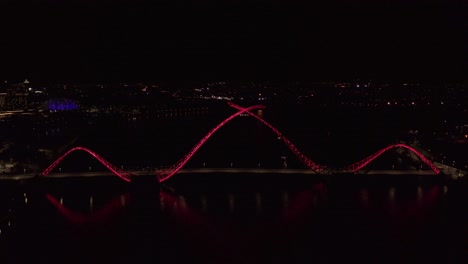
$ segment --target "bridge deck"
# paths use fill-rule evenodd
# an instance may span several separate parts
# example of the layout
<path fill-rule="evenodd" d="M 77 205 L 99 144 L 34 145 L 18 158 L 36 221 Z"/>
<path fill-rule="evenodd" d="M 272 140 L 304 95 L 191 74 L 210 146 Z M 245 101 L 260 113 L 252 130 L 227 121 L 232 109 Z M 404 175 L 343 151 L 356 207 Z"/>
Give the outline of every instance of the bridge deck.
<path fill-rule="evenodd" d="M 253 168 L 195 168 L 191 169 L 183 169 L 178 172 L 178 174 L 182 174 L 199 173 L 203 174 L 210 173 L 229 173 L 252 174 L 306 174 L 313 175 L 316 173 L 309 169 L 275 169 Z M 357 175 L 414 175 L 429 176 L 435 173 L 431 170 L 420 170 L 418 171 L 414 170 L 410 171 L 390 170 L 372 170 L 370 171 L 361 171 L 354 173 Z M 95 172 L 77 172 L 55 173 L 50 173 L 46 178 L 56 178 L 79 177 L 90 177 L 113 176 L 112 172 L 108 171 L 97 171 Z M 37 174 L 19 174 L 15 175 L 0 175 L 0 180 L 24 180 L 34 178 Z M 150 175 L 148 171 L 127 171 L 136 176 Z"/>

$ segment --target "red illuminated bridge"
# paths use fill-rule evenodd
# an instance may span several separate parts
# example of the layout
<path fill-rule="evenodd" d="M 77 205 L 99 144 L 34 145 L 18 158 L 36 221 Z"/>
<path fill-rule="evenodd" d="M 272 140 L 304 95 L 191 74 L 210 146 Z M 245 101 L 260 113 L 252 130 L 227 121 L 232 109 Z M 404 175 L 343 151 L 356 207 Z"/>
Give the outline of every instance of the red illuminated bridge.
<path fill-rule="evenodd" d="M 423 162 L 432 169 L 435 174 L 440 174 L 439 168 L 432 163 L 425 157 L 415 149 L 405 144 L 396 144 L 388 146 L 361 160 L 344 168 L 329 168 L 326 166 L 318 164 L 304 154 L 288 139 L 277 129 L 272 125 L 252 112 L 252 110 L 266 108 L 262 105 L 256 105 L 244 108 L 228 101 L 228 105 L 238 110 L 238 111 L 225 119 L 207 133 L 193 148 L 171 167 L 153 172 L 160 182 L 166 181 L 180 171 L 184 166 L 206 142 L 210 137 L 226 124 L 236 117 L 242 114 L 247 114 L 255 118 L 261 122 L 280 138 L 283 142 L 300 161 L 313 173 L 319 174 L 342 173 L 351 173 L 359 171 L 384 153 L 395 148 L 403 148 L 412 152 Z M 105 166 L 113 174 L 125 181 L 130 182 L 132 175 L 130 172 L 121 170 L 94 152 L 84 147 L 75 147 L 66 152 L 43 171 L 39 176 L 46 176 L 68 155 L 75 151 L 84 151 L 93 157 Z"/>

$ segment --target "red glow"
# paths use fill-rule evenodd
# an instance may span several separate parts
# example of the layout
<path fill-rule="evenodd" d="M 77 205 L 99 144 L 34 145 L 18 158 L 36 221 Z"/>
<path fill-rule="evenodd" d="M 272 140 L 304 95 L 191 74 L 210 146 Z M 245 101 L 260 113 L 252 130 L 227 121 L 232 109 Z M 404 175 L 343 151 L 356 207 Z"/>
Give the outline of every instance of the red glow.
<path fill-rule="evenodd" d="M 74 224 L 85 224 L 87 223 L 103 221 L 110 217 L 114 212 L 123 207 L 122 199 L 127 202 L 130 198 L 130 194 L 121 195 L 115 198 L 108 203 L 103 207 L 96 211 L 89 214 L 84 214 L 80 212 L 75 212 L 61 204 L 56 198 L 49 194 L 46 195 L 47 200 L 58 210 L 60 214 L 70 222 Z"/>
<path fill-rule="evenodd" d="M 395 144 L 386 147 L 369 156 L 362 160 L 349 166 L 348 166 L 346 170 L 351 172 L 355 172 L 361 169 L 388 150 L 395 148 L 405 148 L 411 151 L 416 155 L 426 164 L 437 174 L 439 174 L 440 170 L 426 158 L 423 155 L 413 148 L 409 146 L 402 144 Z"/>
<path fill-rule="evenodd" d="M 64 158 L 73 152 L 79 150 L 84 151 L 88 153 L 95 158 L 114 174 L 125 181 L 130 182 L 131 180 L 131 174 L 123 171 L 119 169 L 101 157 L 99 155 L 88 149 L 83 147 L 74 147 L 68 151 L 60 157 L 42 172 L 39 174 L 42 176 L 47 176 Z"/>

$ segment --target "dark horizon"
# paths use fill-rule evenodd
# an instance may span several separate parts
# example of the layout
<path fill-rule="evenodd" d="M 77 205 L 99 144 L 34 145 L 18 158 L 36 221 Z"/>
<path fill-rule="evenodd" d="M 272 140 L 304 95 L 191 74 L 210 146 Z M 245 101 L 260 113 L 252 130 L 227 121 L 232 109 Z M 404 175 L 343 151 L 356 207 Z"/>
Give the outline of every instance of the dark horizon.
<path fill-rule="evenodd" d="M 189 4 L 171 1 L 66 1 L 2 1 L 0 5 L 0 23 L 2 30 L 0 79 L 31 79 L 39 81 L 133 81 L 268 80 L 289 80 L 322 81 L 366 79 L 397 81 L 466 81 L 467 59 L 467 20 L 463 15 L 467 9 L 463 1 L 419 1 L 409 4 L 404 1 L 394 1 L 390 4 L 356 1 L 336 0 L 329 4 L 289 3 L 282 1 L 231 1 L 221 4 L 214 1 L 193 1 Z"/>

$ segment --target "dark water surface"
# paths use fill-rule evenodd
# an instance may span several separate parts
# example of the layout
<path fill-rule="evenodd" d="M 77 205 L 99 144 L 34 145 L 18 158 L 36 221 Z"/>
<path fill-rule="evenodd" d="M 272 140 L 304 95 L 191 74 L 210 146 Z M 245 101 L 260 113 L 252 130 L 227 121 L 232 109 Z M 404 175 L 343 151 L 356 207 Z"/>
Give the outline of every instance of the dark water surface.
<path fill-rule="evenodd" d="M 150 180 L 134 185 L 129 185 L 111 177 L 83 179 L 52 179 L 46 182 L 26 183 L 2 183 L 0 189 L 0 251 L 1 263 L 467 263 L 468 241 L 467 185 L 460 182 L 443 182 L 434 177 L 418 178 L 412 176 L 388 177 L 374 176 L 370 177 L 323 179 L 294 175 L 204 175 L 180 174 L 163 187 Z"/>

